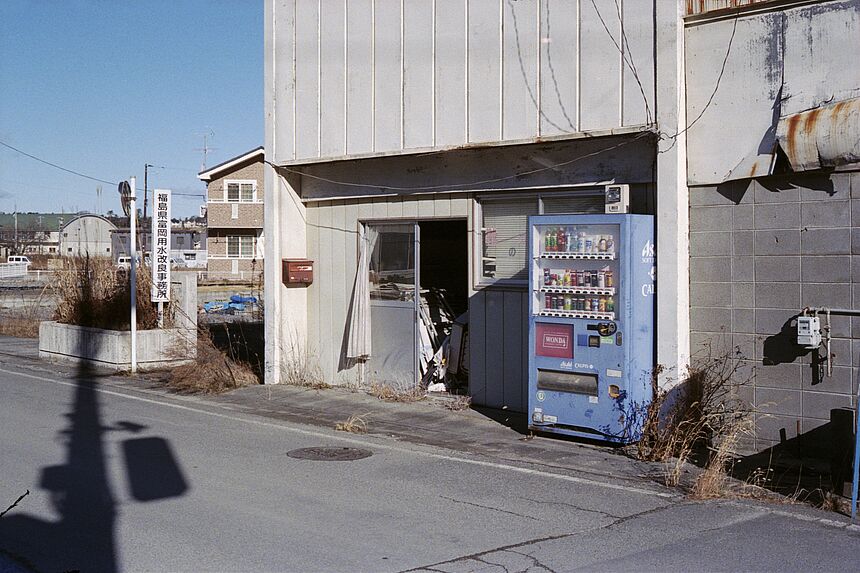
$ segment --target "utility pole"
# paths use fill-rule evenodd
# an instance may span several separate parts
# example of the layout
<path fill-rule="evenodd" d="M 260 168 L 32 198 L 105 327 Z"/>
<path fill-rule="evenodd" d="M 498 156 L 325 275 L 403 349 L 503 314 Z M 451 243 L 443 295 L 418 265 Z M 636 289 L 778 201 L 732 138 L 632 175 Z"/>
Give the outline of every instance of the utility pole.
<path fill-rule="evenodd" d="M 144 185 L 144 197 L 143 216 L 144 220 L 147 215 L 148 193 L 147 188 L 148 190 L 148 168 L 154 166 L 151 164 L 145 164 Z"/>

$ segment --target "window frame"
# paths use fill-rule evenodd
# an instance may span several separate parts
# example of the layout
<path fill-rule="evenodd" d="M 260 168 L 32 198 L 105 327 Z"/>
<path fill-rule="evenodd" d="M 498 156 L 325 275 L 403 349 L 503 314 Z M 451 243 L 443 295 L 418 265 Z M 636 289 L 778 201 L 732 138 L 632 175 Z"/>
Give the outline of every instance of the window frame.
<path fill-rule="evenodd" d="M 537 214 L 541 215 L 545 214 L 544 200 L 548 198 L 591 197 L 604 197 L 604 186 L 585 186 L 581 188 L 547 189 L 509 193 L 498 193 L 478 194 L 474 196 L 473 207 L 474 234 L 472 249 L 472 260 L 473 290 L 479 290 L 492 287 L 528 288 L 528 279 L 496 278 L 491 278 L 483 276 L 483 258 L 484 236 L 483 204 L 498 201 L 521 201 L 525 199 L 534 199 L 537 204 Z M 526 247 L 528 247 L 528 229 L 523 229 L 526 236 Z M 528 257 L 525 264 L 528 269 Z"/>
<path fill-rule="evenodd" d="M 253 179 L 226 179 L 223 181 L 222 194 L 223 192 L 222 201 L 223 203 L 236 204 L 246 203 L 247 204 L 262 202 L 258 200 L 258 189 L 257 180 Z M 251 200 L 242 200 L 242 185 L 248 185 L 248 184 L 252 185 L 252 196 Z M 231 200 L 228 193 L 229 185 L 235 184 L 239 186 L 238 196 L 238 200 Z"/>
<path fill-rule="evenodd" d="M 254 235 L 241 234 L 243 235 L 227 235 L 225 239 L 226 246 L 225 253 L 226 251 L 225 257 L 229 259 L 255 259 L 256 255 L 259 237 Z M 250 239 L 251 245 L 251 255 L 242 255 L 242 249 L 243 239 Z M 230 253 L 230 245 L 231 239 L 237 239 L 238 254 L 234 255 Z"/>

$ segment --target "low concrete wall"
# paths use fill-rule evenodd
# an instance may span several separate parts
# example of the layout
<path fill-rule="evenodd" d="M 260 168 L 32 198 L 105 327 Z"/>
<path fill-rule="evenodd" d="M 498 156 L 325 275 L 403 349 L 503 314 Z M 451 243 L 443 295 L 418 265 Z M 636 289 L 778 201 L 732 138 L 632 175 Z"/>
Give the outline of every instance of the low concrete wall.
<path fill-rule="evenodd" d="M 39 355 L 40 359 L 80 362 L 121 370 L 131 370 L 131 331 L 114 331 L 63 324 L 52 321 L 45 321 L 40 324 L 39 335 Z M 173 329 L 143 330 L 137 332 L 137 365 L 139 370 L 148 370 L 171 367 L 190 362 L 196 358 L 196 329 L 180 328 Z"/>

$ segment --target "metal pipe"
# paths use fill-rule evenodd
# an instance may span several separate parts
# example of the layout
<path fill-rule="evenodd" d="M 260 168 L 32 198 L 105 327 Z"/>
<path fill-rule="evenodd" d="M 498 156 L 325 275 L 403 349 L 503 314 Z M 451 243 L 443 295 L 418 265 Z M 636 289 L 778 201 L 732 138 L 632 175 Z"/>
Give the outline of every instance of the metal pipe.
<path fill-rule="evenodd" d="M 130 240 L 131 258 L 130 279 L 131 317 L 130 315 L 131 343 L 131 372 L 136 374 L 137 366 L 137 360 L 136 337 L 137 332 L 136 315 L 136 298 L 137 282 L 136 278 L 137 264 L 136 233 L 136 199 L 135 195 L 136 191 L 136 177 L 130 177 L 130 182 L 131 194 L 129 198 L 130 206 Z"/>
<path fill-rule="evenodd" d="M 858 493 L 858 485 L 860 485 L 860 427 L 857 426 L 860 424 L 860 390 L 855 398 L 855 418 L 854 422 L 855 438 L 854 450 L 853 469 L 852 496 L 851 509 L 851 516 L 852 522 L 855 522 L 857 517 Z"/>
<path fill-rule="evenodd" d="M 824 313 L 840 315 L 860 316 L 860 310 L 856 309 L 842 309 L 838 308 L 818 307 L 819 308 L 811 307 L 806 307 L 802 312 Z"/>

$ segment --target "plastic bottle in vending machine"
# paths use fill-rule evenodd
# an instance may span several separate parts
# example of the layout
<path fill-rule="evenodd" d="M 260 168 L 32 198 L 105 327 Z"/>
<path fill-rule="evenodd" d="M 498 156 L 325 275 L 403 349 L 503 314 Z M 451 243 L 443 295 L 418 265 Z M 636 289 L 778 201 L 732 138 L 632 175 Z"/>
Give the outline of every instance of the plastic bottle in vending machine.
<path fill-rule="evenodd" d="M 566 245 L 565 251 L 569 251 L 573 250 L 575 241 L 569 227 L 567 228 L 565 236 L 565 247 Z"/>
<path fill-rule="evenodd" d="M 543 271 L 543 285 L 546 286 L 550 286 L 551 282 L 551 276 L 550 269 L 548 268 L 544 268 Z"/>
<path fill-rule="evenodd" d="M 609 288 L 613 287 L 614 285 L 614 280 L 613 273 L 611 270 L 607 270 L 605 274 L 606 274 L 605 281 L 605 286 Z"/>
<path fill-rule="evenodd" d="M 607 243 L 606 247 L 606 251 L 610 253 L 614 253 L 615 248 L 613 234 L 612 236 L 611 234 L 606 236 Z"/>
<path fill-rule="evenodd" d="M 615 310 L 615 302 L 612 296 L 609 296 L 606 300 L 606 306 L 605 311 L 608 312 L 614 312 Z"/>
<path fill-rule="evenodd" d="M 577 244 L 576 251 L 581 253 L 585 251 L 585 236 L 584 232 L 579 232 L 577 239 Z"/>
<path fill-rule="evenodd" d="M 600 297 L 599 302 L 599 304 L 598 308 L 599 312 L 606 312 L 606 298 L 604 297 Z"/>
<path fill-rule="evenodd" d="M 607 241 L 605 236 L 601 235 L 599 239 L 598 246 L 598 251 L 601 252 L 606 252 L 607 250 Z"/>
<path fill-rule="evenodd" d="M 565 295 L 564 298 L 564 310 L 568 311 L 573 310 L 572 305 L 572 296 L 570 295 Z"/>

